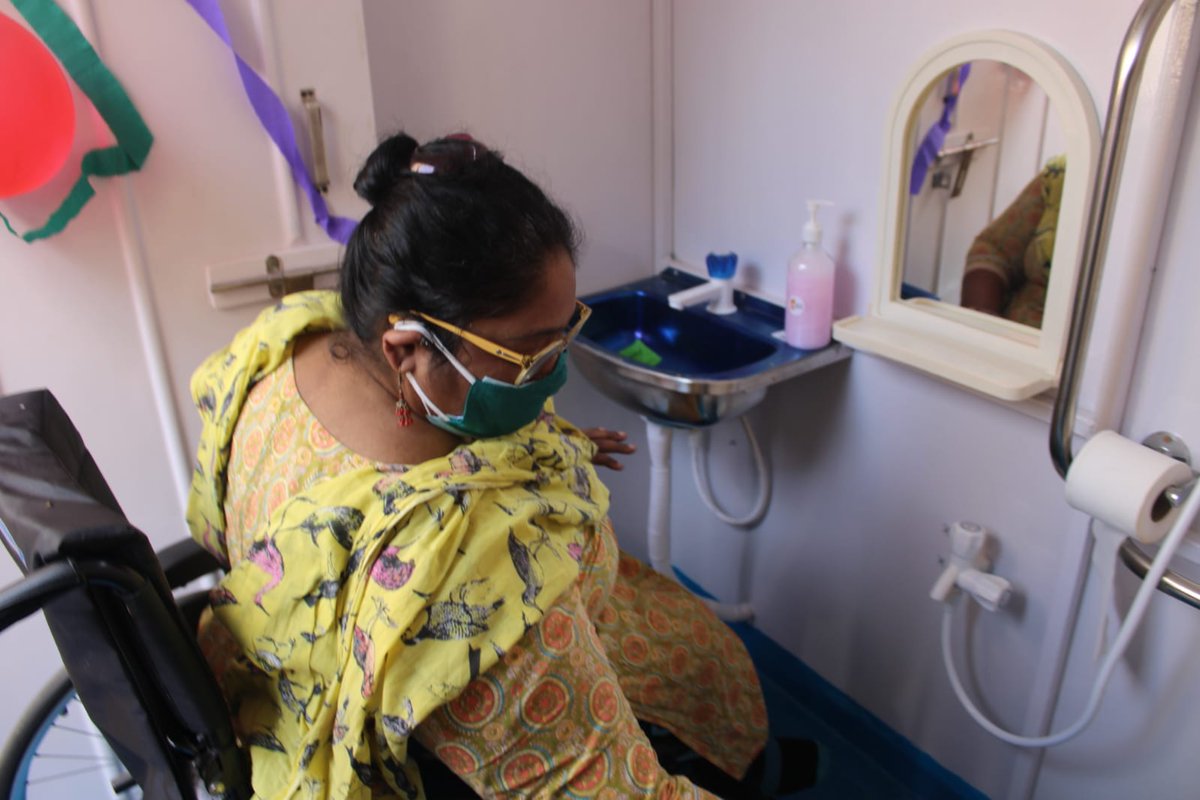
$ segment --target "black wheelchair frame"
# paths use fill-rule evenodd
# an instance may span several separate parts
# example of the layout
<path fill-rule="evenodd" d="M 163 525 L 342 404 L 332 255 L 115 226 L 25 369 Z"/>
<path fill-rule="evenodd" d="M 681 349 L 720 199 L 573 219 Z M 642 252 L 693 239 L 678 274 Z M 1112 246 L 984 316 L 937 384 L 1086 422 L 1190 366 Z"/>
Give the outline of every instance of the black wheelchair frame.
<path fill-rule="evenodd" d="M 0 398 L 0 536 L 25 577 L 0 590 L 0 631 L 39 610 L 43 612 L 61 656 L 67 676 L 56 678 L 32 707 L 0 756 L 0 798 L 25 798 L 26 787 L 19 784 L 47 715 L 58 714 L 73 690 L 129 776 L 114 781 L 114 792 L 136 783 L 147 798 L 170 800 L 238 800 L 251 797 L 249 761 L 237 741 L 224 699 L 194 637 L 194 617 L 207 599 L 202 595 L 182 609 L 171 590 L 219 568 L 216 559 L 189 540 L 155 553 L 146 536 L 129 523 L 70 419 L 50 392 L 43 390 Z"/>

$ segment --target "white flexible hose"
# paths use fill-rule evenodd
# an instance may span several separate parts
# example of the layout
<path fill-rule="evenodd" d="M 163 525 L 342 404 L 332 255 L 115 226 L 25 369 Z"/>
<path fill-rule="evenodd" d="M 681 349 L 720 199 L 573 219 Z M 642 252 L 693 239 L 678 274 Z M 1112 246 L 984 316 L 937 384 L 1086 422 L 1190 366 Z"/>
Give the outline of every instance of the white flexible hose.
<path fill-rule="evenodd" d="M 943 659 L 951 685 L 962 706 L 978 724 L 994 736 L 1015 746 L 1037 748 L 1053 746 L 1073 738 L 1091 722 L 1097 711 L 1111 675 L 1133 636 L 1176 550 L 1188 532 L 1200 509 L 1200 486 L 1194 487 L 1146 574 L 1114 642 L 1099 671 L 1086 707 L 1077 721 L 1058 733 L 1035 737 L 1026 737 L 1004 730 L 988 719 L 971 701 L 957 674 L 951 654 L 950 642 L 952 607 L 947 605 L 943 618 L 941 637 Z"/>
<path fill-rule="evenodd" d="M 705 456 L 705 443 L 707 439 L 707 429 L 699 428 L 691 431 L 690 440 L 692 452 L 693 477 L 702 500 L 717 518 L 728 525 L 739 527 L 751 527 L 761 520 L 769 505 L 771 494 L 771 474 L 756 437 L 745 415 L 740 419 L 752 452 L 759 482 L 758 496 L 753 511 L 742 517 L 733 517 L 720 508 L 712 495 Z"/>

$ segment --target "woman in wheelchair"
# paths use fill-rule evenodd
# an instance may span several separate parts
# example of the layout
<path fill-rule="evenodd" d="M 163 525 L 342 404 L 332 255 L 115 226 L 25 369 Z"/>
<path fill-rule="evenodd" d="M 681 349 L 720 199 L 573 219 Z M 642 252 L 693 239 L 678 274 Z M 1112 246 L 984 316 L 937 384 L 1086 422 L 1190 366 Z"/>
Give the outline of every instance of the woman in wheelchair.
<path fill-rule="evenodd" d="M 359 173 L 354 187 L 372 206 L 346 246 L 339 291 L 289 295 L 207 360 L 193 376 L 192 390 L 203 424 L 189 507 L 189 524 L 196 539 L 228 566 L 201 627 L 201 642 L 251 754 L 254 790 L 263 798 L 421 797 L 426 790 L 409 742 L 416 740 L 481 796 L 708 796 L 688 778 L 667 774 L 650 740 L 657 737 L 700 755 L 692 777 L 732 796 L 758 796 L 750 785 L 763 770 L 768 720 L 755 670 L 740 640 L 680 586 L 619 552 L 606 513 L 610 496 L 593 468 L 630 449 L 619 434 L 582 431 L 554 414 L 550 399 L 567 378 L 564 351 L 590 312 L 575 299 L 575 232 L 567 216 L 535 185 L 478 141 L 460 134 L 421 145 L 402 133 L 382 142 Z"/>

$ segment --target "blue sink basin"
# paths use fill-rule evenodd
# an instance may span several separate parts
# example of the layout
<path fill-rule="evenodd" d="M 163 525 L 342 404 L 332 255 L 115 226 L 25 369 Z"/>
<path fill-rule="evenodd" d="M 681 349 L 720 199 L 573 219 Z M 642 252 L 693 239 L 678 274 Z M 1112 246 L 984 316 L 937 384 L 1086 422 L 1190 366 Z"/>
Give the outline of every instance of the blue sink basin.
<path fill-rule="evenodd" d="M 653 367 L 659 372 L 695 376 L 713 376 L 745 368 L 774 354 L 778 348 L 774 344 L 746 334 L 719 318 L 678 311 L 669 307 L 665 298 L 637 290 L 628 290 L 599 298 L 590 303 L 593 313 L 583 332 L 584 338 L 609 353 L 619 354 L 637 339 L 663 359 Z"/>
<path fill-rule="evenodd" d="M 737 313 L 724 316 L 710 314 L 704 302 L 683 310 L 672 309 L 667 302 L 668 295 L 701 284 L 703 279 L 670 267 L 655 276 L 581 298 L 594 312 L 570 350 L 578 372 L 610 399 L 656 422 L 681 427 L 703 427 L 746 412 L 764 398 L 768 386 L 849 356 L 849 349 L 835 343 L 814 352 L 791 348 L 773 334 L 783 328 L 783 309 L 760 299 L 736 292 Z M 620 355 L 638 340 L 662 360 L 652 365 L 641 359 Z"/>

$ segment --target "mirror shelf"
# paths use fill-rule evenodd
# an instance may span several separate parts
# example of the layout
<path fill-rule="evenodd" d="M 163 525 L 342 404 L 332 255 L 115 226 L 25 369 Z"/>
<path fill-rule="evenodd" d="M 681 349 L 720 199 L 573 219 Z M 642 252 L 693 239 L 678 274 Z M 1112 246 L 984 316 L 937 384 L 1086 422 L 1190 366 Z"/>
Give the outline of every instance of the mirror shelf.
<path fill-rule="evenodd" d="M 1026 400 L 1056 386 L 1056 375 L 1031 365 L 1026 361 L 1008 358 L 990 350 L 970 346 L 942 336 L 928 334 L 920 329 L 871 316 L 855 316 L 838 321 L 835 338 L 853 348 L 878 355 L 916 368 L 938 377 L 1006 401 Z"/>
<path fill-rule="evenodd" d="M 1092 185 L 1099 146 L 1099 129 L 1094 107 L 1084 84 L 1068 63 L 1052 49 L 1028 36 L 1006 31 L 987 31 L 952 38 L 925 54 L 912 69 L 893 105 L 884 146 L 885 175 L 880 218 L 881 253 L 866 314 L 837 321 L 833 337 L 852 347 L 895 360 L 975 390 L 1009 401 L 1028 399 L 1057 385 L 1086 220 L 1087 194 Z M 936 299 L 902 296 L 912 203 L 908 190 L 919 136 L 928 124 L 928 109 L 941 103 L 949 80 L 965 65 L 978 66 L 985 61 L 1012 68 L 1035 82 L 1049 104 L 1045 117 L 1058 127 L 1054 149 L 1071 165 L 1065 172 L 1053 241 L 1053 265 L 1046 280 L 1045 305 L 1039 328 Z M 948 137 L 941 156 L 954 152 Z M 966 166 L 959 160 L 958 167 L 965 176 Z"/>

